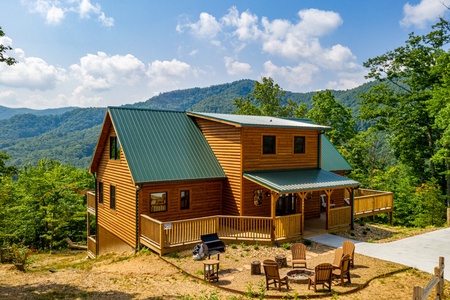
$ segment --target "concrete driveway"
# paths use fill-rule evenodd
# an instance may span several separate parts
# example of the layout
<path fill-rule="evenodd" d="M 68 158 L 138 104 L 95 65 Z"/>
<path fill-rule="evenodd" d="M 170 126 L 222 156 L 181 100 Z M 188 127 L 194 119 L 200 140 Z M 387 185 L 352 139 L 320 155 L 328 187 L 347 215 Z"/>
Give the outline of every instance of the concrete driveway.
<path fill-rule="evenodd" d="M 434 267 L 438 265 L 440 256 L 444 257 L 446 266 L 450 266 L 450 228 L 446 228 L 392 242 L 380 244 L 353 241 L 355 244 L 355 252 L 364 255 L 413 267 L 422 271 L 434 274 Z M 309 240 L 332 247 L 340 247 L 346 239 L 332 234 L 325 234 L 309 237 Z M 444 273 L 444 278 L 450 281 L 450 271 L 447 267 Z"/>

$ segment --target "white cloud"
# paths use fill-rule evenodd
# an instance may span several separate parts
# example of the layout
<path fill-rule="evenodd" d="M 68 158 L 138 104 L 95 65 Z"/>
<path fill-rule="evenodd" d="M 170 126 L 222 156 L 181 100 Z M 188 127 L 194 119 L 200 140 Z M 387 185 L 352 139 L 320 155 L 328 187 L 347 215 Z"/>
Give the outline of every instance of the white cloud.
<path fill-rule="evenodd" d="M 239 62 L 234 60 L 230 57 L 225 57 L 224 60 L 228 75 L 246 75 L 252 73 L 250 64 L 246 63 Z"/>
<path fill-rule="evenodd" d="M 237 9 L 234 5 L 231 9 L 230 7 L 228 14 L 221 19 L 225 26 L 231 26 L 236 28 L 234 33 L 238 38 L 240 40 L 244 41 L 249 40 L 253 40 L 257 39 L 260 35 L 260 31 L 258 27 L 258 17 L 255 15 L 247 11 L 240 14 Z"/>
<path fill-rule="evenodd" d="M 145 66 L 141 61 L 130 54 L 123 56 L 119 55 L 109 56 L 103 52 L 98 52 L 97 55 L 89 54 L 81 58 L 79 64 L 73 64 L 70 68 L 74 76 L 81 84 L 77 89 L 79 95 L 83 91 L 106 91 L 124 83 L 131 86 L 135 85 L 145 77 Z"/>
<path fill-rule="evenodd" d="M 416 5 L 411 5 L 410 3 L 406 3 L 403 8 L 404 16 L 400 23 L 404 27 L 415 26 L 422 29 L 427 26 L 428 22 L 432 22 L 436 21 L 439 17 L 443 17 L 448 11 L 448 7 L 450 4 L 450 0 L 422 0 Z"/>
<path fill-rule="evenodd" d="M 57 83 L 57 82 L 65 80 L 65 70 L 61 68 L 58 68 L 49 64 L 42 59 L 37 57 L 27 57 L 22 49 L 16 48 L 11 51 L 12 55 L 18 63 L 12 66 L 9 66 L 5 64 L 0 64 L 0 85 L 12 87 L 21 88 L 32 90 L 44 90 L 53 89 Z M 2 44 L 4 40 L 6 45 L 12 46 L 12 40 L 7 37 L 2 37 Z"/>
<path fill-rule="evenodd" d="M 176 59 L 172 59 L 171 61 L 164 61 L 156 60 L 149 64 L 147 73 L 146 73 L 149 79 L 149 86 L 156 88 L 159 90 L 166 90 L 169 88 L 176 88 L 180 81 L 186 78 L 191 76 L 196 77 L 198 76 L 198 70 L 193 69 L 190 65 L 184 62 L 180 61 Z"/>
<path fill-rule="evenodd" d="M 199 19 L 195 24 L 187 20 L 182 23 L 179 23 L 176 28 L 178 32 L 183 32 L 183 28 L 188 28 L 191 34 L 199 38 L 203 38 L 207 39 L 216 37 L 217 34 L 221 31 L 221 27 L 220 23 L 216 20 L 214 16 L 204 12 L 202 12 L 199 17 Z"/>
<path fill-rule="evenodd" d="M 310 85 L 313 81 L 314 76 L 318 74 L 320 70 L 317 66 L 307 63 L 301 63 L 296 66 L 283 66 L 281 67 L 277 66 L 270 61 L 266 61 L 264 64 L 265 73 L 264 71 L 263 76 L 273 78 L 277 82 L 285 82 L 288 89 L 295 91 L 301 90 L 301 87 Z"/>
<path fill-rule="evenodd" d="M 54 0 L 26 0 L 28 1 L 21 1 L 28 6 L 30 12 L 39 14 L 43 16 L 48 24 L 53 24 L 55 25 L 60 24 L 68 13 L 74 13 L 83 19 L 88 19 L 92 16 L 97 16 L 99 22 L 103 25 L 109 27 L 114 25 L 114 19 L 111 17 L 106 17 L 105 14 L 101 9 L 100 3 L 91 3 L 91 0 L 60 0 L 62 1 Z"/>

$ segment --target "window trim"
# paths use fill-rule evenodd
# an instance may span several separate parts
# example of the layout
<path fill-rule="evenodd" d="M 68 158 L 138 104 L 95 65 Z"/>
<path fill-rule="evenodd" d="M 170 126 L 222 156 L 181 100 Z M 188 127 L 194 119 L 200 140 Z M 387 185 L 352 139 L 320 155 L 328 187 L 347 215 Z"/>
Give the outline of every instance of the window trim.
<path fill-rule="evenodd" d="M 109 206 L 111 210 L 116 210 L 117 199 L 116 186 L 112 185 L 110 185 L 110 206 Z"/>
<path fill-rule="evenodd" d="M 262 135 L 262 154 L 265 155 L 273 155 L 277 153 L 277 136 L 275 135 Z M 265 144 L 264 142 L 265 138 L 274 138 L 273 145 L 270 146 L 273 147 L 273 152 L 265 152 L 266 149 Z"/>
<path fill-rule="evenodd" d="M 166 191 L 161 191 L 159 192 L 150 192 L 149 195 L 149 214 L 156 213 L 167 212 L 168 210 L 168 192 Z M 165 203 L 163 204 L 152 204 L 152 194 L 165 194 Z M 152 208 L 158 206 L 163 206 L 163 205 L 165 206 L 165 210 L 152 211 Z"/>
<path fill-rule="evenodd" d="M 179 194 L 178 192 L 180 199 L 180 205 L 179 209 L 184 211 L 186 210 L 190 210 L 192 206 L 192 200 L 191 202 L 192 196 L 191 198 L 192 193 L 191 189 L 187 189 L 188 188 L 184 189 L 179 189 Z M 187 191 L 188 193 L 188 206 L 187 208 L 183 208 L 182 205 L 182 198 L 181 193 Z"/>
<path fill-rule="evenodd" d="M 295 135 L 294 137 L 293 146 L 293 153 L 296 154 L 305 154 L 306 152 L 306 136 Z M 303 138 L 303 152 L 296 152 L 296 144 L 295 142 L 296 138 Z"/>

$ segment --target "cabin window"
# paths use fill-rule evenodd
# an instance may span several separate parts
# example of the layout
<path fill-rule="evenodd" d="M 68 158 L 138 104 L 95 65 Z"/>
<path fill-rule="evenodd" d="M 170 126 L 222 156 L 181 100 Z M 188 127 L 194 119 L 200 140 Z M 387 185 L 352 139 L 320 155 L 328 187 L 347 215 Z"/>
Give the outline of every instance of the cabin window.
<path fill-rule="evenodd" d="M 189 209 L 190 207 L 190 191 L 188 190 L 181 190 L 180 193 L 180 209 L 182 210 Z"/>
<path fill-rule="evenodd" d="M 101 204 L 103 204 L 104 197 L 103 182 L 98 182 L 98 202 Z"/>
<path fill-rule="evenodd" d="M 110 159 L 113 160 L 119 160 L 120 158 L 120 144 L 118 140 L 117 136 L 111 136 L 110 139 Z"/>
<path fill-rule="evenodd" d="M 276 152 L 276 136 L 263 136 L 263 154 L 275 154 Z"/>
<path fill-rule="evenodd" d="M 167 211 L 167 192 L 159 192 L 155 193 L 150 193 L 150 212 L 162 212 Z"/>
<path fill-rule="evenodd" d="M 294 136 L 294 153 L 297 154 L 304 154 L 305 152 L 305 136 Z"/>
<path fill-rule="evenodd" d="M 116 208 L 116 187 L 111 185 L 110 188 L 110 209 L 111 209 L 115 210 Z"/>

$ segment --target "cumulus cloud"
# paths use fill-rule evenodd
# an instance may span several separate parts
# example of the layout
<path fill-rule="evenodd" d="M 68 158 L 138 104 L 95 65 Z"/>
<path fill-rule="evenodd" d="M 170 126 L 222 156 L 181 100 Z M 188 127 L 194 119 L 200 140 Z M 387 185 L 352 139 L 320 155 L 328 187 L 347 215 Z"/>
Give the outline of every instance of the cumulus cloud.
<path fill-rule="evenodd" d="M 255 15 L 247 11 L 242 13 L 239 16 L 239 12 L 234 5 L 231 9 L 230 7 L 228 14 L 224 16 L 221 20 L 225 26 L 233 27 L 236 28 L 234 32 L 238 39 L 244 41 L 249 40 L 253 40 L 257 39 L 260 35 L 260 31 L 258 27 L 258 17 Z"/>
<path fill-rule="evenodd" d="M 43 16 L 48 24 L 56 25 L 61 23 L 67 14 L 74 13 L 83 19 L 88 19 L 92 16 L 96 16 L 98 21 L 103 25 L 109 27 L 114 25 L 114 19 L 111 17 L 106 17 L 105 13 L 102 10 L 100 4 L 91 2 L 90 0 L 67 0 L 63 1 L 47 0 L 30 0 L 22 2 L 28 6 L 30 12 L 39 14 Z"/>
<path fill-rule="evenodd" d="M 406 3 L 403 7 L 404 17 L 400 22 L 401 26 L 406 27 L 415 26 L 419 28 L 425 28 L 428 22 L 432 22 L 436 21 L 439 17 L 443 17 L 448 10 L 448 6 L 450 5 L 450 0 L 422 0 L 416 5 L 411 5 L 410 3 Z"/>
<path fill-rule="evenodd" d="M 196 77 L 198 76 L 198 70 L 191 67 L 191 65 L 173 58 L 171 61 L 164 61 L 156 60 L 149 64 L 146 74 L 149 80 L 149 86 L 154 87 L 158 87 L 159 90 L 163 90 L 170 87 L 176 88 L 177 85 L 181 80 L 191 76 Z"/>
<path fill-rule="evenodd" d="M 193 23 L 188 20 L 183 21 L 185 22 L 178 23 L 176 30 L 179 32 L 183 32 L 185 28 L 188 28 L 189 32 L 195 36 L 202 38 L 214 38 L 221 31 L 221 27 L 220 23 L 216 20 L 214 16 L 204 12 L 202 12 L 199 17 L 199 19 L 197 22 Z"/>
<path fill-rule="evenodd" d="M 282 81 L 287 83 L 289 89 L 295 90 L 299 90 L 301 87 L 310 85 L 312 83 L 314 76 L 318 74 L 320 70 L 317 66 L 307 63 L 300 63 L 295 66 L 278 66 L 271 62 L 273 61 L 266 61 L 264 64 L 264 70 L 263 76 L 268 77 L 274 78 L 275 81 Z"/>
<path fill-rule="evenodd" d="M 250 64 L 246 63 L 239 62 L 230 57 L 225 57 L 224 60 L 228 75 L 246 75 L 252 73 Z"/>
<path fill-rule="evenodd" d="M 79 64 L 73 64 L 70 69 L 75 77 L 81 84 L 77 89 L 78 93 L 86 90 L 99 92 L 108 90 L 120 84 L 125 83 L 129 85 L 134 85 L 136 84 L 145 77 L 145 66 L 141 61 L 130 54 L 124 56 L 118 55 L 110 56 L 103 52 L 99 52 L 96 54 L 89 54 L 81 58 Z"/>
<path fill-rule="evenodd" d="M 9 66 L 5 64 L 0 64 L 0 85 L 12 87 L 21 88 L 32 90 L 46 90 L 54 88 L 57 82 L 65 80 L 65 70 L 49 64 L 41 58 L 35 57 L 27 57 L 22 49 L 16 47 L 14 50 L 10 51 L 18 63 L 12 66 Z M 12 40 L 7 37 L 3 37 L 0 41 L 4 45 L 12 46 Z"/>

